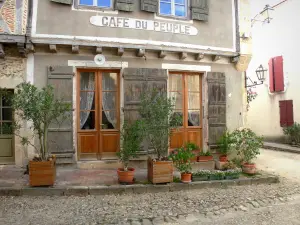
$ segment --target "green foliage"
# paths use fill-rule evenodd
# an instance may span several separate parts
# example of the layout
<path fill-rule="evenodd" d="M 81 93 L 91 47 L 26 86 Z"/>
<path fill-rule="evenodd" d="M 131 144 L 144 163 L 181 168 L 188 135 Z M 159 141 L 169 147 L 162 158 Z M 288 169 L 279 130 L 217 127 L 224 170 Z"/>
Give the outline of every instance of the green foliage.
<path fill-rule="evenodd" d="M 300 144 L 300 125 L 299 123 L 295 123 L 291 126 L 285 127 L 283 127 L 283 131 L 286 136 L 288 136 L 290 143 Z"/>
<path fill-rule="evenodd" d="M 39 155 L 42 160 L 47 160 L 49 155 L 48 146 L 48 128 L 52 122 L 59 124 L 68 118 L 67 112 L 71 111 L 72 105 L 63 101 L 59 99 L 55 98 L 54 91 L 53 87 L 49 85 L 39 90 L 36 86 L 25 82 L 20 84 L 16 88 L 15 94 L 12 97 L 12 107 L 15 113 L 15 118 L 20 119 L 14 121 L 13 130 L 15 134 L 21 138 L 21 143 L 24 145 L 30 145 L 34 146 Z M 35 132 L 33 136 L 34 137 L 22 136 L 20 132 L 24 123 L 24 121 L 28 121 L 32 123 L 31 129 Z M 34 139 L 35 136 L 37 136 L 39 141 L 39 145 L 35 145 L 30 142 L 30 139 Z"/>
<path fill-rule="evenodd" d="M 191 164 L 190 160 L 195 156 L 193 152 L 193 148 L 183 147 L 182 147 L 175 150 L 170 154 L 169 159 L 173 161 L 175 165 L 176 168 L 182 173 L 187 173 L 191 172 Z"/>
<path fill-rule="evenodd" d="M 192 151 L 197 150 L 199 150 L 199 148 L 195 143 L 189 142 L 185 144 L 185 148 L 186 148 Z"/>
<path fill-rule="evenodd" d="M 239 177 L 242 171 L 240 168 L 238 169 L 231 169 L 224 171 L 225 178 L 226 177 Z"/>
<path fill-rule="evenodd" d="M 119 152 L 117 152 L 117 155 L 124 166 L 124 171 L 127 171 L 130 158 L 135 157 L 138 150 L 140 149 L 141 143 L 143 140 L 143 129 L 144 131 L 143 122 L 138 120 L 130 124 L 126 120 L 124 123 L 121 132 L 121 147 Z"/>
<path fill-rule="evenodd" d="M 208 150 L 205 152 L 201 151 L 199 154 L 199 156 L 212 156 L 211 152 Z"/>
<path fill-rule="evenodd" d="M 230 132 L 226 130 L 217 142 L 219 152 L 223 155 L 226 155 L 230 152 L 231 148 L 231 144 L 230 146 L 232 139 L 231 141 L 231 136 Z"/>
<path fill-rule="evenodd" d="M 230 170 L 238 168 L 237 167 L 234 162 L 230 161 L 226 163 L 222 166 L 222 170 Z"/>
<path fill-rule="evenodd" d="M 209 175 L 210 180 L 221 180 L 225 178 L 225 173 L 223 171 L 215 170 L 216 171 L 211 171 L 210 176 Z"/>
<path fill-rule="evenodd" d="M 231 135 L 231 143 L 230 145 L 236 150 L 237 156 L 238 161 L 245 163 L 252 163 L 253 159 L 255 159 L 260 153 L 259 149 L 263 146 L 263 137 L 256 135 L 251 129 L 245 128 L 241 130 L 235 130 Z"/>
<path fill-rule="evenodd" d="M 173 114 L 174 108 L 173 100 L 167 97 L 167 93 L 159 92 L 155 89 L 152 90 L 143 94 L 141 99 L 140 114 L 144 122 L 146 138 L 149 140 L 157 155 L 159 160 L 161 160 L 168 155 L 169 142 L 169 136 L 171 133 L 171 129 L 177 127 L 180 123 L 180 118 Z"/>
<path fill-rule="evenodd" d="M 194 173 L 193 172 L 193 176 L 197 176 L 202 177 L 208 176 L 212 173 L 211 172 L 210 170 L 200 170 L 198 171 Z"/>

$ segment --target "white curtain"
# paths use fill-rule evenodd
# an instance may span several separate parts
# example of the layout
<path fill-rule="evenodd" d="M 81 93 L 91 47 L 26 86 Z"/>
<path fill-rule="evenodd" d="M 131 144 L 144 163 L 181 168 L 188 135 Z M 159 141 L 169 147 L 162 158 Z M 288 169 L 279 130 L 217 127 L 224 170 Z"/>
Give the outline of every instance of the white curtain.
<path fill-rule="evenodd" d="M 103 74 L 102 79 L 102 90 L 103 88 L 104 92 L 102 92 L 102 105 L 105 115 L 107 119 L 112 125 L 115 129 L 117 124 L 116 113 L 116 88 L 116 77 L 108 76 L 105 74 Z M 106 92 L 104 91 L 107 90 L 112 90 L 114 91 Z M 105 111 L 107 110 L 114 110 L 112 111 Z"/>
<path fill-rule="evenodd" d="M 80 109 L 89 110 L 93 109 L 92 108 L 94 97 L 94 92 L 81 92 L 80 95 Z M 94 74 L 93 73 L 89 73 L 89 75 L 82 74 L 80 82 L 81 90 L 94 90 L 95 86 L 94 78 Z M 80 116 L 80 127 L 81 129 L 85 127 L 86 126 L 84 126 L 90 114 L 90 111 L 81 111 Z"/>

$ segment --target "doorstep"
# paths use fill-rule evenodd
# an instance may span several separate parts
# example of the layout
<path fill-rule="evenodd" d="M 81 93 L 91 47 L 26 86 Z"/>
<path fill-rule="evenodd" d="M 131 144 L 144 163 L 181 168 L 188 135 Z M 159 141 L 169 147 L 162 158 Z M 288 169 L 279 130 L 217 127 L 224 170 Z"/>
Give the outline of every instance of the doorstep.
<path fill-rule="evenodd" d="M 178 183 L 173 183 L 160 185 L 144 184 L 122 185 L 102 185 L 80 186 L 65 186 L 43 187 L 28 187 L 24 186 L 4 187 L 0 187 L 0 196 L 68 196 L 74 196 L 100 195 L 123 194 L 142 194 L 147 193 L 170 192 L 186 190 L 190 190 L 208 188 L 225 188 L 231 186 L 252 185 L 265 184 L 278 183 L 280 179 L 276 176 L 267 174 L 264 174 L 253 177 L 245 177 L 243 176 L 238 179 L 234 180 L 224 180 L 206 181 L 192 182 L 188 184 Z"/>

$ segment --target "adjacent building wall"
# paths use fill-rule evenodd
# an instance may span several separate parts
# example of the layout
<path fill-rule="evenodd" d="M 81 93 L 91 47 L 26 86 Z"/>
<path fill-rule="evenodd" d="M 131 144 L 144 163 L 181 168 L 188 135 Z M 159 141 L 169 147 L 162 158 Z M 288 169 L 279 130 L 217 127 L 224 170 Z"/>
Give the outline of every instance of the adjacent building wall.
<path fill-rule="evenodd" d="M 247 125 L 256 132 L 261 135 L 264 135 L 266 140 L 281 141 L 283 140 L 283 133 L 280 124 L 279 101 L 282 100 L 293 100 L 294 118 L 295 122 L 300 122 L 300 99 L 299 90 L 300 82 L 299 75 L 298 48 L 300 29 L 300 24 L 296 22 L 300 19 L 299 9 L 300 7 L 300 1 L 294 0 L 289 0 L 274 8 L 274 11 L 270 13 L 272 18 L 271 23 L 263 24 L 259 22 L 254 23 L 252 30 L 253 42 L 253 57 L 246 74 L 253 80 L 257 80 L 255 71 L 261 63 L 267 70 L 265 83 L 252 89 L 253 91 L 257 92 L 258 96 L 254 101 L 250 103 L 250 109 L 247 115 Z M 281 93 L 269 93 L 269 73 L 268 62 L 270 58 L 283 55 L 283 64 L 285 87 L 285 91 Z"/>

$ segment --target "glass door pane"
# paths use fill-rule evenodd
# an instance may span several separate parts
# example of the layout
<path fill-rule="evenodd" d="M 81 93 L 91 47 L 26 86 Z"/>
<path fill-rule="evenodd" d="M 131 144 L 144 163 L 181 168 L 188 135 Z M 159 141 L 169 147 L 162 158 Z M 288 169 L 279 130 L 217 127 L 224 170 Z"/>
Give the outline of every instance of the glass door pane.
<path fill-rule="evenodd" d="M 174 122 L 180 120 L 180 126 L 183 126 L 184 110 L 184 101 L 183 82 L 183 76 L 180 74 L 170 74 L 169 79 L 169 96 L 172 100 L 174 105 L 174 110 L 175 108 L 173 115 L 171 119 L 172 121 L 174 118 Z"/>
<path fill-rule="evenodd" d="M 186 77 L 187 91 L 187 118 L 187 123 L 189 127 L 200 126 L 201 106 L 201 93 L 200 80 L 200 76 L 198 75 L 187 75 Z"/>

